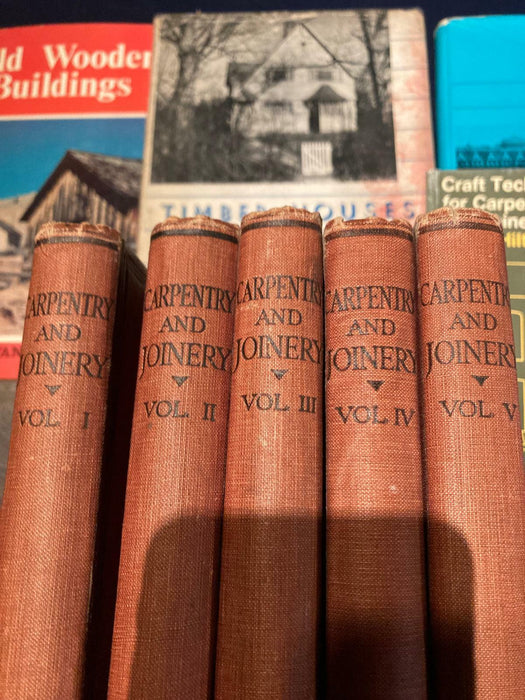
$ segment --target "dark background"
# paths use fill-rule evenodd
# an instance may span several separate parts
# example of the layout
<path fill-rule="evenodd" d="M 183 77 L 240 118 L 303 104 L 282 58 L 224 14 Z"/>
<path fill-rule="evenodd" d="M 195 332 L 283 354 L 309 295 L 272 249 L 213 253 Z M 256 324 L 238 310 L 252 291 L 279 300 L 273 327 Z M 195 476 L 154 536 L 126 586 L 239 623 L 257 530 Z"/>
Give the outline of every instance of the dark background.
<path fill-rule="evenodd" d="M 434 28 L 441 19 L 454 16 L 469 15 L 513 13 L 525 12 L 524 0 L 425 0 L 424 2 L 396 0 L 357 0 L 351 3 L 334 0 L 290 0 L 286 2 L 273 2 L 269 0 L 206 0 L 196 3 L 188 0 L 89 0 L 82 2 L 70 0 L 0 0 L 0 25 L 5 27 L 27 24 L 58 22 L 118 21 L 141 22 L 150 22 L 155 13 L 168 12 L 187 12 L 199 10 L 204 12 L 221 11 L 291 10 L 310 9 L 342 9 L 379 8 L 421 7 L 425 12 L 429 42 L 431 41 Z"/>
<path fill-rule="evenodd" d="M 249 11 L 275 9 L 285 10 L 314 9 L 357 9 L 367 7 L 387 7 L 391 8 L 420 6 L 424 9 L 430 34 L 440 19 L 451 16 L 525 12 L 524 0 L 428 0 L 424 2 L 403 2 L 403 0 L 375 1 L 361 0 L 352 4 L 330 0 L 309 0 L 282 2 L 272 2 L 268 0 L 222 0 L 203 0 L 199 3 L 181 0 L 175 2 L 167 0 L 89 0 L 82 2 L 71 0 L 1 0 L 0 20 L 1 26 L 9 26 L 50 22 L 95 21 L 150 21 L 154 14 L 159 12 L 216 11 Z"/>

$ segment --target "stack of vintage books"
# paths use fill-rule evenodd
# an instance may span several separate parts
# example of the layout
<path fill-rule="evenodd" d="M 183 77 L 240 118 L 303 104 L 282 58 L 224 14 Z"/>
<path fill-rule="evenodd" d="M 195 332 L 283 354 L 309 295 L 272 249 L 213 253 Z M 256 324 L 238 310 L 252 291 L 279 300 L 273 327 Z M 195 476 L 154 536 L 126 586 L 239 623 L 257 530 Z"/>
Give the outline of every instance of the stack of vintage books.
<path fill-rule="evenodd" d="M 410 222 L 377 218 L 329 221 L 323 233 L 320 216 L 291 206 L 246 214 L 240 226 L 205 217 L 167 219 L 152 231 L 147 274 L 113 229 L 91 224 L 46 224 L 37 236 L 23 341 L 9 465 L 0 526 L 0 696 L 8 698 L 384 698 L 465 697 L 518 698 L 524 686 L 524 482 L 516 371 L 503 233 L 496 217 L 476 209 L 439 209 Z"/>

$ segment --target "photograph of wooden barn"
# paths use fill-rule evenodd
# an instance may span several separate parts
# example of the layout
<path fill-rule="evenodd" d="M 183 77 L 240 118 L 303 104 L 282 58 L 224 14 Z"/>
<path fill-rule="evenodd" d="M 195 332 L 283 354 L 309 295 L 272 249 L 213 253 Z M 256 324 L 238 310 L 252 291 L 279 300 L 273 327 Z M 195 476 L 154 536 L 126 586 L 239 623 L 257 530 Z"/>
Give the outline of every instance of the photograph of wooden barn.
<path fill-rule="evenodd" d="M 30 269 L 28 265 L 28 239 L 27 224 L 20 221 L 20 217 L 33 198 L 34 192 L 0 199 L 0 336 L 4 341 L 19 337 L 22 331 L 27 297 L 27 288 Z"/>
<path fill-rule="evenodd" d="M 118 230 L 124 238 L 132 244 L 136 241 L 136 236 L 142 160 L 106 155 L 76 150 L 68 150 L 38 191 L 21 217 L 21 221 L 27 222 L 30 242 L 42 224 L 51 220 L 71 222 L 89 221 L 94 223 L 105 224 Z"/>
<path fill-rule="evenodd" d="M 389 44 L 387 12 L 375 11 L 198 15 L 170 15 L 165 17 L 161 32 L 158 87 L 155 114 L 151 182 L 288 181 L 307 179 L 376 179 L 396 176 L 390 83 Z"/>
<path fill-rule="evenodd" d="M 142 160 L 68 149 L 38 191 L 0 200 L 0 337 L 19 337 L 22 333 L 32 259 L 34 237 L 42 224 L 51 220 L 71 222 L 89 221 L 108 225 L 118 230 L 133 248 L 136 240 Z"/>
<path fill-rule="evenodd" d="M 12 303 L 19 295 L 13 295 L 11 289 L 18 286 L 22 280 L 24 269 L 24 242 L 26 238 L 26 226 L 18 221 L 18 215 L 26 202 L 23 197 L 0 199 L 0 334 L 9 336 L 17 324 L 17 312 L 23 310 L 20 303 L 18 309 L 14 309 Z"/>

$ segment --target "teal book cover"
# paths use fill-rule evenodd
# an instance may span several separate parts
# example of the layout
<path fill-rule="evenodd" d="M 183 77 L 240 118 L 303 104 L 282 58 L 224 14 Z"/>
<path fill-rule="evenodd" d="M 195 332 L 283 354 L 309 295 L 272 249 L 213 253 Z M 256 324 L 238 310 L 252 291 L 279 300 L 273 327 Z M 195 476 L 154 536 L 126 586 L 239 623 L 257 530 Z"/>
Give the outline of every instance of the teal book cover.
<path fill-rule="evenodd" d="M 461 17 L 444 20 L 438 25 L 435 34 L 437 163 L 439 168 L 446 169 L 462 168 L 525 167 L 525 15 L 495 15 L 493 16 Z"/>

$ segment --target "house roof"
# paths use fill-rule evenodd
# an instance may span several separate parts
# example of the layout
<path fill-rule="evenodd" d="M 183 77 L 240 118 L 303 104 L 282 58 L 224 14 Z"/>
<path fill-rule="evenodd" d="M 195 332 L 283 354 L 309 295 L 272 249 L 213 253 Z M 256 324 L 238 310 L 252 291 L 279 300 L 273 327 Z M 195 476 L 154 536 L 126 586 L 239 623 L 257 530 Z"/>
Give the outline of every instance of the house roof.
<path fill-rule="evenodd" d="M 329 103 L 346 102 L 345 98 L 339 94 L 334 90 L 332 86 L 326 85 L 321 85 L 317 91 L 310 97 L 305 101 L 310 102 L 320 102 Z"/>
<path fill-rule="evenodd" d="M 74 150 L 68 150 L 37 193 L 29 206 L 21 217 L 23 221 L 28 220 L 39 205 L 63 174 L 67 171 L 71 171 L 101 196 L 111 202 L 113 206 L 124 214 L 137 205 L 140 189 L 142 162 L 141 160 Z"/>
<path fill-rule="evenodd" d="M 315 39 L 324 50 L 331 58 L 333 63 L 339 65 L 344 72 L 353 80 L 355 80 L 355 78 L 342 61 L 341 62 L 325 43 L 323 43 L 312 31 L 306 24 L 304 27 L 309 34 Z"/>
<path fill-rule="evenodd" d="M 320 68 L 338 65 L 353 83 L 355 79 L 344 65 L 334 54 L 312 31 L 306 24 L 301 23 L 294 26 L 268 56 L 259 65 L 249 64 L 236 64 L 246 66 L 241 72 L 234 69 L 228 71 L 228 80 L 232 87 L 233 97 L 255 99 L 261 94 L 261 88 L 266 87 L 264 78 L 267 68 L 281 66 L 307 68 Z"/>

